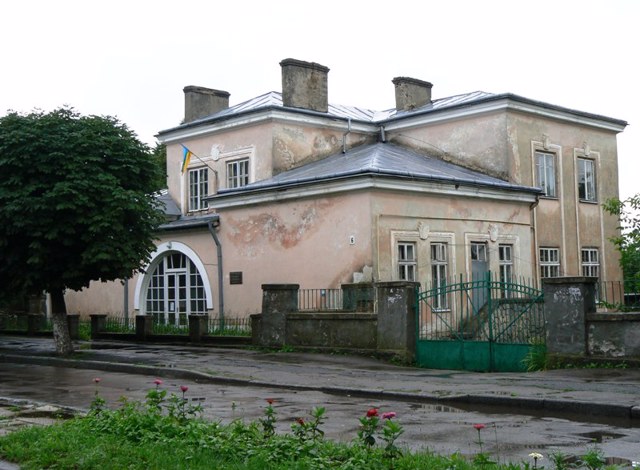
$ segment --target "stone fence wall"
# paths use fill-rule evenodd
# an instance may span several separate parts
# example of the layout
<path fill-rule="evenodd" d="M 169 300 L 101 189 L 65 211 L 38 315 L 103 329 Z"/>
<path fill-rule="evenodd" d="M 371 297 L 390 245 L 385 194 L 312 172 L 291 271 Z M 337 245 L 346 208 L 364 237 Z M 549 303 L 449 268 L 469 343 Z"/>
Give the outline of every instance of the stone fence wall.
<path fill-rule="evenodd" d="M 597 312 L 596 295 L 596 278 L 583 277 L 545 278 L 543 285 L 547 331 L 547 351 L 552 354 L 588 357 L 623 358 L 636 359 L 640 358 L 640 313 L 611 313 Z"/>
<path fill-rule="evenodd" d="M 375 298 L 373 302 L 366 301 L 368 312 L 362 312 L 361 306 L 348 304 L 349 310 L 325 312 L 298 312 L 298 284 L 285 284 L 281 285 L 267 284 L 262 286 L 263 291 L 262 314 L 252 315 L 253 344 L 261 346 L 279 348 L 284 346 L 316 348 L 376 351 L 398 355 L 410 361 L 415 358 L 416 338 L 416 282 L 382 282 L 373 284 Z M 348 285 L 346 291 L 353 291 L 353 285 Z M 345 299 L 350 298 L 345 293 Z"/>

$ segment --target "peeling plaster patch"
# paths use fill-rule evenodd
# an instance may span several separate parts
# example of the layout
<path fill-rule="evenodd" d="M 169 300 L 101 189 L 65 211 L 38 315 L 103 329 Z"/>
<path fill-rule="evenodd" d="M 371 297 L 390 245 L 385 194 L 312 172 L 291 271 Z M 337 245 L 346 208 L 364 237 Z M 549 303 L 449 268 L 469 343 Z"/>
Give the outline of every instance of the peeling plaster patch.
<path fill-rule="evenodd" d="M 580 289 L 576 287 L 568 287 L 567 289 L 563 289 L 559 290 L 554 293 L 554 301 L 559 302 L 563 302 L 567 301 L 572 303 L 580 301 L 582 297 Z"/>
<path fill-rule="evenodd" d="M 231 241 L 237 246 L 247 247 L 264 245 L 267 240 L 269 244 L 275 244 L 287 249 L 295 246 L 301 241 L 322 226 L 322 213 L 324 208 L 330 205 L 329 203 L 321 203 L 305 208 L 294 223 L 285 222 L 279 213 L 264 213 L 241 220 L 230 219 L 228 223 L 232 231 Z"/>
<path fill-rule="evenodd" d="M 313 147 L 316 152 L 325 153 L 329 153 L 333 152 L 338 145 L 338 140 L 335 135 L 331 134 L 332 135 L 320 135 L 315 137 L 313 143 Z"/>
<path fill-rule="evenodd" d="M 620 348 L 612 342 L 607 340 L 598 341 L 592 338 L 590 334 L 589 349 L 592 353 L 600 354 L 609 357 L 624 357 L 626 354 L 624 348 Z"/>

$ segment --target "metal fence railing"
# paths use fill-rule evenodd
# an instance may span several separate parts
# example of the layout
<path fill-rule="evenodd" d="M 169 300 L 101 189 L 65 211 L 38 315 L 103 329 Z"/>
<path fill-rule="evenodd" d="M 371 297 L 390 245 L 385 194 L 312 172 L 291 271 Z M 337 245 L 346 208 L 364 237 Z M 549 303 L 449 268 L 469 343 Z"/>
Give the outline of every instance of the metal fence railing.
<path fill-rule="evenodd" d="M 28 319 L 26 315 L 14 314 L 8 313 L 4 313 L 0 315 L 0 330 L 13 331 L 27 331 L 28 327 Z"/>
<path fill-rule="evenodd" d="M 135 333 L 135 317 L 133 316 L 123 317 L 125 316 L 107 316 L 105 323 L 105 332 L 116 333 Z"/>
<path fill-rule="evenodd" d="M 300 289 L 298 292 L 298 311 L 330 311 L 343 309 L 343 289 Z"/>
<path fill-rule="evenodd" d="M 596 292 L 596 300 L 599 308 L 605 308 L 609 311 L 640 311 L 640 281 L 635 280 L 615 281 L 598 281 Z"/>
<path fill-rule="evenodd" d="M 207 334 L 219 336 L 251 336 L 252 331 L 251 324 L 251 317 L 239 318 L 231 318 L 209 317 L 207 320 Z"/>

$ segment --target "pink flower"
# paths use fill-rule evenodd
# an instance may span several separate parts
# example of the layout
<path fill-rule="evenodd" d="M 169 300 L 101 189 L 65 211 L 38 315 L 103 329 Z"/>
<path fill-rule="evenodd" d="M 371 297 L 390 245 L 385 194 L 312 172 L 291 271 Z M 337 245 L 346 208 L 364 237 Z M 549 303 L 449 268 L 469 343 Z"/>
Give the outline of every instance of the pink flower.
<path fill-rule="evenodd" d="M 101 378 L 95 378 L 93 379 L 94 383 L 96 383 L 97 384 L 101 382 Z"/>
<path fill-rule="evenodd" d="M 477 430 L 479 431 L 485 428 L 486 426 L 483 424 L 474 424 L 473 427 Z"/>
<path fill-rule="evenodd" d="M 372 408 L 368 410 L 366 416 L 369 417 L 374 417 L 378 416 L 378 409 L 376 408 Z"/>
<path fill-rule="evenodd" d="M 396 412 L 386 412 L 382 414 L 382 418 L 385 419 L 391 419 L 396 417 L 397 416 Z"/>
<path fill-rule="evenodd" d="M 273 404 L 275 400 L 272 398 L 267 398 L 266 400 L 269 405 L 272 405 Z"/>
<path fill-rule="evenodd" d="M 158 379 L 155 379 L 153 383 L 157 386 L 161 385 L 162 383 L 163 385 L 163 381 L 161 379 L 157 378 Z"/>
<path fill-rule="evenodd" d="M 188 386 L 182 385 L 181 387 L 180 385 L 180 389 L 184 394 L 187 390 L 188 392 Z"/>

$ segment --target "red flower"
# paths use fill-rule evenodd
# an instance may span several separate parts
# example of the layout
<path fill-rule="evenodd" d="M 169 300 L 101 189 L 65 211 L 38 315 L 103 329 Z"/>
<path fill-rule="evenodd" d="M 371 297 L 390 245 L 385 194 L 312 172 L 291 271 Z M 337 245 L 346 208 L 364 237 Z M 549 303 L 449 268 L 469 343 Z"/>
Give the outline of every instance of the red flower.
<path fill-rule="evenodd" d="M 396 412 L 386 412 L 382 414 L 382 418 L 385 419 L 391 419 L 396 417 L 397 416 Z"/>
<path fill-rule="evenodd" d="M 156 379 L 155 379 L 153 383 L 157 386 L 161 385 L 164 382 L 160 379 L 158 378 Z"/>
<path fill-rule="evenodd" d="M 305 423 L 303 418 L 300 417 L 296 419 L 296 422 L 300 425 L 304 425 Z"/>
<path fill-rule="evenodd" d="M 477 430 L 479 431 L 485 428 L 486 426 L 483 424 L 474 424 L 473 427 Z"/>
<path fill-rule="evenodd" d="M 180 389 L 184 394 L 187 390 L 188 392 L 188 386 L 182 385 L 181 387 L 180 385 Z"/>
<path fill-rule="evenodd" d="M 368 410 L 366 416 L 369 417 L 374 417 L 378 416 L 378 409 L 376 408 L 372 408 Z"/>
<path fill-rule="evenodd" d="M 275 400 L 272 398 L 267 398 L 266 400 L 269 405 L 272 405 L 273 404 Z"/>
<path fill-rule="evenodd" d="M 101 382 L 101 378 L 95 378 L 93 379 L 94 383 L 96 383 L 97 384 Z"/>

